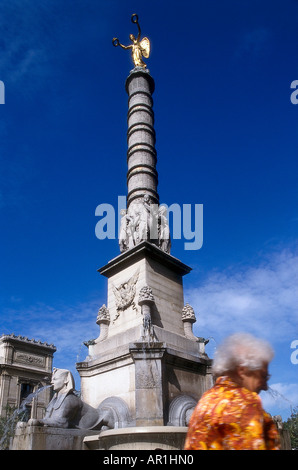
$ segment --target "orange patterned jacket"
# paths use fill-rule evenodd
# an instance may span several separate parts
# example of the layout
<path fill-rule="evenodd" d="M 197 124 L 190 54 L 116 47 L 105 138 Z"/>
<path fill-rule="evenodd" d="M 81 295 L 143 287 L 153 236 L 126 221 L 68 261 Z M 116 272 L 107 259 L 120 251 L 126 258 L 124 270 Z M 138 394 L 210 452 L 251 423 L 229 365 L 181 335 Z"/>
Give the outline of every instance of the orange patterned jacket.
<path fill-rule="evenodd" d="M 185 450 L 280 450 L 280 445 L 279 433 L 270 415 L 263 410 L 261 400 L 258 394 L 236 384 L 229 377 L 225 376 L 217 379 L 215 384 L 211 389 L 204 393 L 197 405 L 190 419 L 188 431 L 185 443 Z"/>

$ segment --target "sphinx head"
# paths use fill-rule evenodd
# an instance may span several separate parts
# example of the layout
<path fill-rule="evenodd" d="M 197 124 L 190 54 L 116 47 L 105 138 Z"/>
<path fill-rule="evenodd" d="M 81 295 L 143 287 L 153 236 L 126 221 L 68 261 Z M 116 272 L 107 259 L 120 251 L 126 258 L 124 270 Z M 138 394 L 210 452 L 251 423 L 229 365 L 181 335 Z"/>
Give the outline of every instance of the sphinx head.
<path fill-rule="evenodd" d="M 69 370 L 63 369 L 54 368 L 53 371 L 51 383 L 53 387 L 53 390 L 57 393 L 61 393 L 66 394 L 74 390 L 75 386 L 74 379 L 72 374 Z"/>

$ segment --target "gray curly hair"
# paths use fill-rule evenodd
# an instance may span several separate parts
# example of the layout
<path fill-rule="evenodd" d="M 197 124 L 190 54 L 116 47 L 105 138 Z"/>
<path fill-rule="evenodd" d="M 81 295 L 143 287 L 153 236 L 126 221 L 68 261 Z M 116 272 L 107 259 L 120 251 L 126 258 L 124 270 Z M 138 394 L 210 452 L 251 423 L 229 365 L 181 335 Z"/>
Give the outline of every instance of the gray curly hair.
<path fill-rule="evenodd" d="M 238 366 L 246 367 L 251 370 L 261 369 L 264 363 L 268 363 L 272 360 L 274 353 L 272 348 L 269 343 L 246 333 L 236 333 L 226 338 L 222 344 L 218 348 L 215 353 L 212 369 L 213 374 L 218 377 L 226 374 L 229 372 L 235 371 Z"/>

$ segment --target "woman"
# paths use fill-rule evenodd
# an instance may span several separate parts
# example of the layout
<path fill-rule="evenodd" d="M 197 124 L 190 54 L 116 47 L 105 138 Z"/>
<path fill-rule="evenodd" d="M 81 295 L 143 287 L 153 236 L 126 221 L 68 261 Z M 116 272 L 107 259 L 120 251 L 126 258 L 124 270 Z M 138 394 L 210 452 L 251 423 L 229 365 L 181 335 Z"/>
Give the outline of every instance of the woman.
<path fill-rule="evenodd" d="M 273 351 L 269 344 L 248 334 L 236 334 L 227 338 L 216 352 L 212 369 L 216 379 L 215 385 L 202 396 L 191 417 L 185 445 L 186 450 L 280 450 L 279 434 L 271 417 L 263 410 L 261 400 L 258 395 L 261 390 L 267 390 L 268 370 L 268 366 L 273 357 Z"/>

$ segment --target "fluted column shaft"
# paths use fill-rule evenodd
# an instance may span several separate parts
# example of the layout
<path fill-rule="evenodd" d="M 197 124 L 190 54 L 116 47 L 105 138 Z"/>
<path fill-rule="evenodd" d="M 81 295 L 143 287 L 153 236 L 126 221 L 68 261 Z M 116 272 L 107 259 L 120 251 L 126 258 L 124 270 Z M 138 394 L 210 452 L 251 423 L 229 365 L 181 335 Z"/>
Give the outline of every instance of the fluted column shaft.
<path fill-rule="evenodd" d="M 127 199 L 127 209 L 132 202 L 139 202 L 145 194 L 150 195 L 152 203 L 159 204 L 159 199 L 157 191 L 158 177 L 156 169 L 156 162 L 155 137 L 153 104 L 152 95 L 154 91 L 154 80 L 146 69 L 139 68 L 135 68 L 130 74 L 126 81 L 126 90 L 129 96 L 128 103 L 128 115 L 127 120 L 128 124 L 127 137 L 128 146 L 127 157 L 128 170 L 127 177 L 127 186 L 128 190 Z"/>

